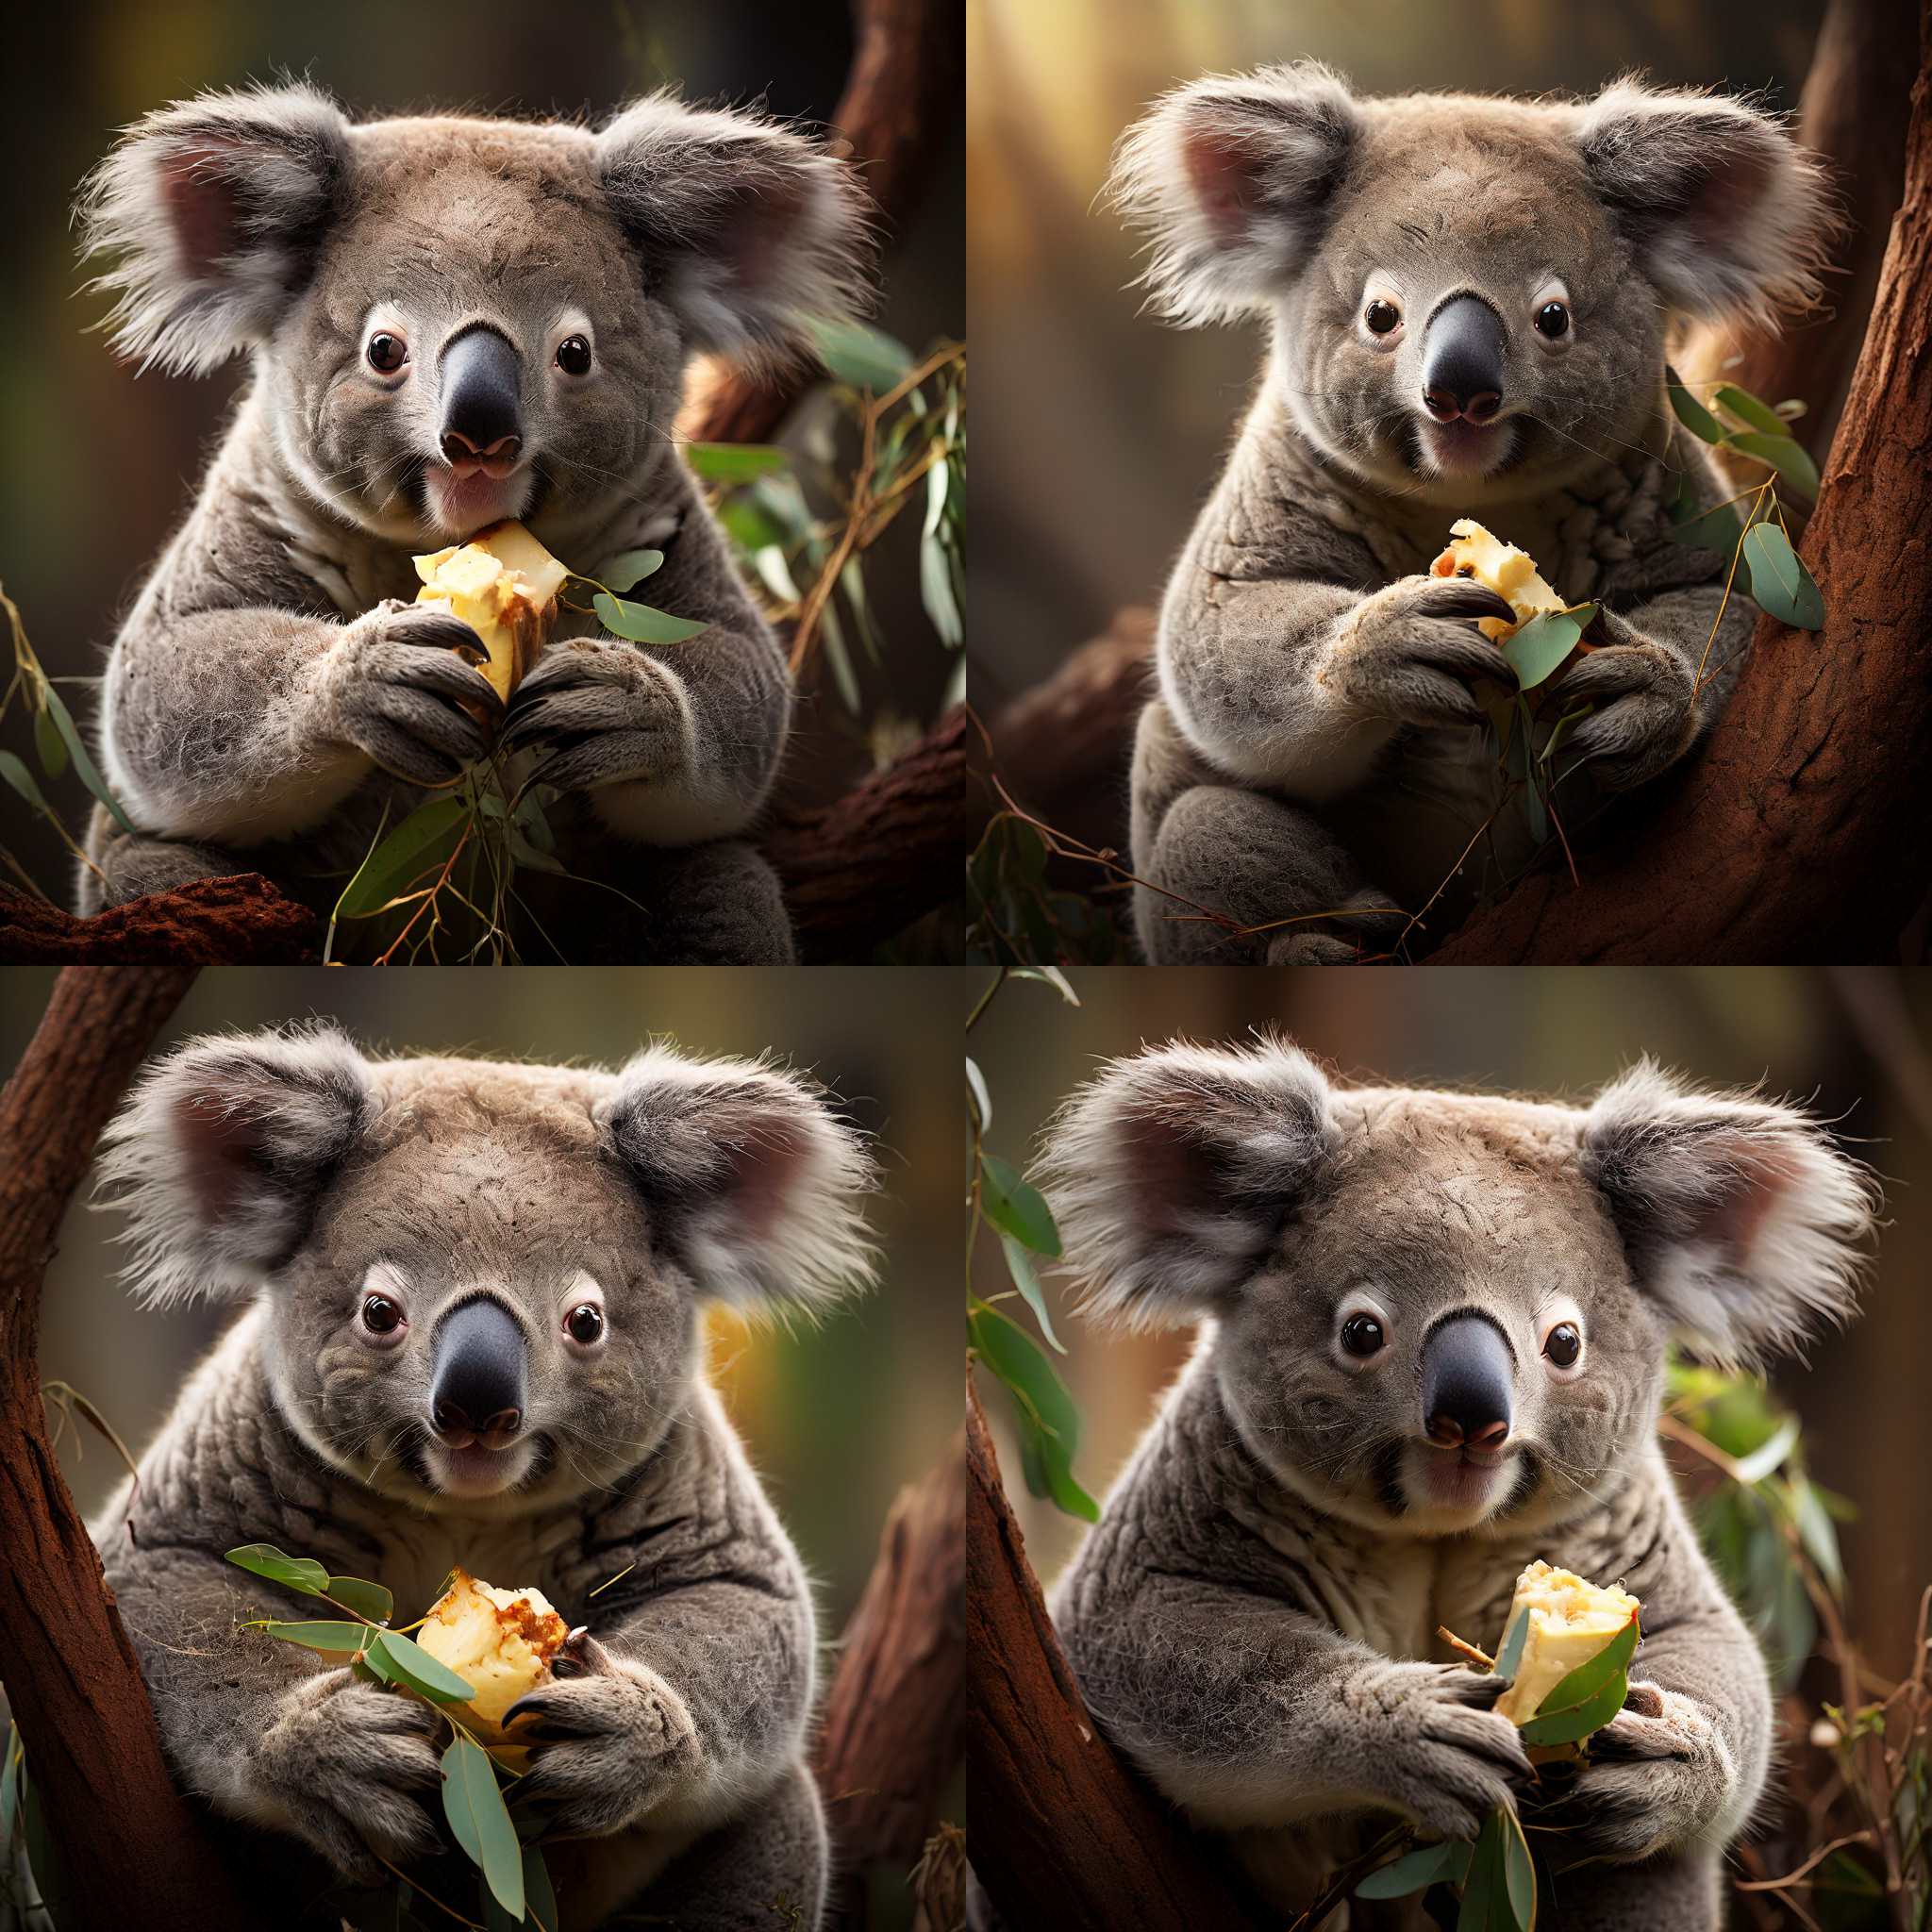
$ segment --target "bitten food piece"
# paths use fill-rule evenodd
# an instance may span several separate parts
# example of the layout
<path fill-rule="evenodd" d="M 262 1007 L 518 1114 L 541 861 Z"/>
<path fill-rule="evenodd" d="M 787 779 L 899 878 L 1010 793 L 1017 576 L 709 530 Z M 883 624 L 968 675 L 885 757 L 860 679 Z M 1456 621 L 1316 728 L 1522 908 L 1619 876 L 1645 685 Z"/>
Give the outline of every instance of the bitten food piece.
<path fill-rule="evenodd" d="M 533 664 L 554 624 L 558 592 L 570 573 L 520 523 L 506 521 L 487 528 L 468 542 L 412 558 L 423 586 L 417 595 L 418 604 L 441 603 L 477 631 L 486 656 L 476 667 L 506 702 Z"/>
<path fill-rule="evenodd" d="M 1528 1625 L 1514 1679 L 1494 1707 L 1498 1713 L 1518 1725 L 1528 1722 L 1559 1681 L 1606 1648 L 1640 1612 L 1639 1600 L 1619 1587 L 1598 1588 L 1572 1573 L 1539 1560 L 1528 1565 L 1520 1574 L 1505 1626 L 1505 1641 L 1519 1614 L 1527 1608 Z"/>
<path fill-rule="evenodd" d="M 1525 552 L 1498 539 L 1473 519 L 1464 518 L 1453 523 L 1451 543 L 1431 564 L 1431 575 L 1438 576 L 1467 575 L 1502 595 L 1517 613 L 1514 623 L 1499 618 L 1478 618 L 1478 629 L 1494 642 L 1501 642 L 1531 617 L 1546 612 L 1559 612 L 1569 608 L 1539 573 L 1534 561 Z"/>
<path fill-rule="evenodd" d="M 569 1635 L 564 1621 L 537 1589 L 508 1590 L 491 1587 L 457 1569 L 450 1586 L 414 1635 L 421 1647 L 470 1684 L 475 1693 L 467 1708 L 475 1730 L 487 1744 L 510 1741 L 500 1722 L 508 1707 L 550 1678 L 552 1661 Z"/>

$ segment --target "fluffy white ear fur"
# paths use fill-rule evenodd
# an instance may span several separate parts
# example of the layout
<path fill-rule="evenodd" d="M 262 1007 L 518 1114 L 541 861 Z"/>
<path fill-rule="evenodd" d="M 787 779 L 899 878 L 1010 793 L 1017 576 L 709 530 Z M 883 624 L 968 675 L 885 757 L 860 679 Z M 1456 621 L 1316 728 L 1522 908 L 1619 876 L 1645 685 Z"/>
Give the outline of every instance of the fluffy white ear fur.
<path fill-rule="evenodd" d="M 126 1274 L 140 1299 L 151 1306 L 252 1293 L 302 1240 L 319 1191 L 367 1125 L 375 1107 L 366 1061 L 349 1039 L 329 1026 L 194 1040 L 146 1070 L 103 1138 L 96 1204 L 120 1208 L 129 1219 L 122 1239 L 134 1250 Z"/>
<path fill-rule="evenodd" d="M 657 1232 L 701 1292 L 752 1312 L 791 1307 L 811 1314 L 872 1282 L 876 1259 L 863 1216 L 864 1198 L 876 1183 L 874 1164 L 859 1132 L 841 1118 L 823 1091 L 800 1075 L 751 1060 L 691 1060 L 660 1044 L 630 1060 L 598 1116 L 644 1198 Z"/>
<path fill-rule="evenodd" d="M 1708 321 L 1741 320 L 1771 327 L 1781 311 L 1814 307 L 1837 224 L 1824 169 L 1790 139 L 1777 120 L 1740 100 L 1686 90 L 1650 90 L 1626 77 L 1577 110 L 1576 138 L 1595 190 L 1615 213 L 1637 248 L 1640 266 L 1674 309 Z"/>
<path fill-rule="evenodd" d="M 1134 1327 L 1194 1319 L 1237 1291 L 1266 1254 L 1335 1142 L 1328 1083 L 1310 1058 L 1287 1043 L 1269 1040 L 1248 1050 L 1175 1042 L 1112 1062 L 1067 1102 L 1045 1131 L 1041 1174 L 1072 1274 L 1086 1286 L 1086 1311 Z"/>
<path fill-rule="evenodd" d="M 141 364 L 177 373 L 203 374 L 266 335 L 306 275 L 307 263 L 341 195 L 349 170 L 349 124 L 328 96 L 306 84 L 209 92 L 136 121 L 83 186 L 78 208 L 85 258 L 108 264 L 92 284 L 119 297 L 109 319 L 116 351 Z"/>
<path fill-rule="evenodd" d="M 1752 1363 L 1800 1347 L 1811 1331 L 1851 1316 L 1878 1204 L 1876 1184 L 1865 1169 L 1840 1152 L 1819 1124 L 1797 1108 L 1747 1095 L 1699 1092 L 1645 1059 L 1602 1091 L 1585 1117 L 1582 1141 L 1583 1174 L 1607 1195 L 1640 1282 L 1666 1308 L 1689 1345 L 1708 1358 L 1730 1364 Z"/>
<path fill-rule="evenodd" d="M 785 362 L 810 352 L 807 319 L 849 317 L 871 307 L 874 241 L 864 194 L 852 169 L 804 137 L 753 113 L 688 108 L 664 92 L 631 103 L 596 138 L 604 191 L 639 248 L 646 276 L 680 316 L 694 346 L 758 366 Z"/>
<path fill-rule="evenodd" d="M 1200 325 L 1267 309 L 1270 300 L 1294 278 L 1324 225 L 1328 201 L 1344 174 L 1362 125 L 1359 108 L 1341 77 L 1317 62 L 1305 61 L 1243 75 L 1209 76 L 1173 90 L 1124 136 L 1116 150 L 1108 193 L 1123 215 L 1151 237 L 1150 261 L 1142 278 L 1157 312 L 1184 325 Z"/>

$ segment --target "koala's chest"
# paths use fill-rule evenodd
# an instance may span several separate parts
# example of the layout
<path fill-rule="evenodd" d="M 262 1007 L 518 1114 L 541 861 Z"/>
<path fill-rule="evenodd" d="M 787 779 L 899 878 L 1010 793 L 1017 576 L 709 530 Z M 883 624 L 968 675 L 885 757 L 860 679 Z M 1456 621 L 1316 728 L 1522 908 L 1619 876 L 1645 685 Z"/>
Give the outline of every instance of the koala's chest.
<path fill-rule="evenodd" d="M 380 1579 L 391 1589 L 401 1614 L 419 1615 L 435 1601 L 451 1570 L 458 1567 L 500 1588 L 537 1586 L 554 1598 L 559 1554 L 573 1544 L 576 1526 L 564 1520 L 494 1523 L 465 1523 L 410 1516 L 385 1518 L 379 1528 L 386 1544 Z"/>

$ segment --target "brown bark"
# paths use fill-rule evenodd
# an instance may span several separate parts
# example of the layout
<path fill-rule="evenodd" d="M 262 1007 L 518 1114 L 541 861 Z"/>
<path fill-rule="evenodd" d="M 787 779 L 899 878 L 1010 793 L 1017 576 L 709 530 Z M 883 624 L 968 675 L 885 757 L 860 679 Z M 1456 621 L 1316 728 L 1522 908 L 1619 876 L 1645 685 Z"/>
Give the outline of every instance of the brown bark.
<path fill-rule="evenodd" d="M 41 1292 L 61 1219 L 110 1110 L 194 976 L 192 967 L 73 969 L 60 975 L 32 1042 L 0 1097 L 0 1607 L 6 1693 L 27 1747 L 27 1769 L 40 1791 L 68 1904 L 62 1925 L 107 1926 L 123 1923 L 135 1904 L 143 1928 L 244 1926 L 242 1909 L 192 1810 L 172 1787 L 138 1662 L 47 1437 L 37 1359 Z"/>
<path fill-rule="evenodd" d="M 1014 1926 L 1052 1926 L 1060 1932 L 1217 1928 L 1217 1932 L 1241 1932 L 1254 1922 L 1231 1887 L 1176 1815 L 1130 1771 L 1101 1738 L 1087 1710 L 1025 1555 L 1023 1536 L 1005 1495 L 993 1443 L 970 1376 L 967 1392 L 967 1762 L 971 1806 L 970 1852 L 974 1875 Z"/>
<path fill-rule="evenodd" d="M 903 227 L 917 205 L 959 108 L 964 58 L 962 0 L 853 0 L 855 46 L 845 89 L 830 121 L 836 147 L 858 166 L 886 235 Z M 759 382 L 715 362 L 697 372 L 677 429 L 691 441 L 762 441 L 771 437 L 816 376 L 808 368 Z"/>
<path fill-rule="evenodd" d="M 261 874 L 246 874 L 199 881 L 84 918 L 8 888 L 0 888 L 0 964 L 103 964 L 137 962 L 187 965 L 301 963 L 316 958 L 322 924 L 311 910 L 284 896 Z"/>
<path fill-rule="evenodd" d="M 958 1438 L 946 1456 L 920 1483 L 903 1489 L 887 1519 L 875 1564 L 844 1634 L 815 1753 L 814 1769 L 826 1805 L 840 1877 L 828 1915 L 828 1926 L 863 1928 L 866 1874 L 880 1865 L 904 1876 L 920 1859 L 937 1825 L 943 1792 L 959 1766 L 964 1708 L 964 1442 Z"/>

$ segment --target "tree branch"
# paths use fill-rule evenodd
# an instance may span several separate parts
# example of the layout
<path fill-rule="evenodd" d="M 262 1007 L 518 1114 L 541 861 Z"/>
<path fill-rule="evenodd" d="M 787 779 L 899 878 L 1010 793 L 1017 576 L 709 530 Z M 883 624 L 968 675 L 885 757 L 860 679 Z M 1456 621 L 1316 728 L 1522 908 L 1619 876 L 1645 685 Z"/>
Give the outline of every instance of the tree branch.
<path fill-rule="evenodd" d="M 37 1357 L 42 1287 L 60 1222 L 113 1106 L 195 975 L 188 966 L 71 970 L 60 974 L 32 1042 L 0 1097 L 0 1651 L 7 1658 L 6 1693 L 27 1746 L 27 1772 L 41 1792 L 64 1890 L 63 1924 L 106 1926 L 125 1922 L 135 1904 L 143 1928 L 245 1927 L 242 1910 L 192 1809 L 174 1789 L 138 1662 L 47 1436 Z"/>
<path fill-rule="evenodd" d="M 316 958 L 322 924 L 312 910 L 284 896 L 266 877 L 254 873 L 227 877 L 201 880 L 85 918 L 8 888 L 0 888 L 0 962 L 54 964 L 174 963 L 182 965 L 297 963 Z"/>

